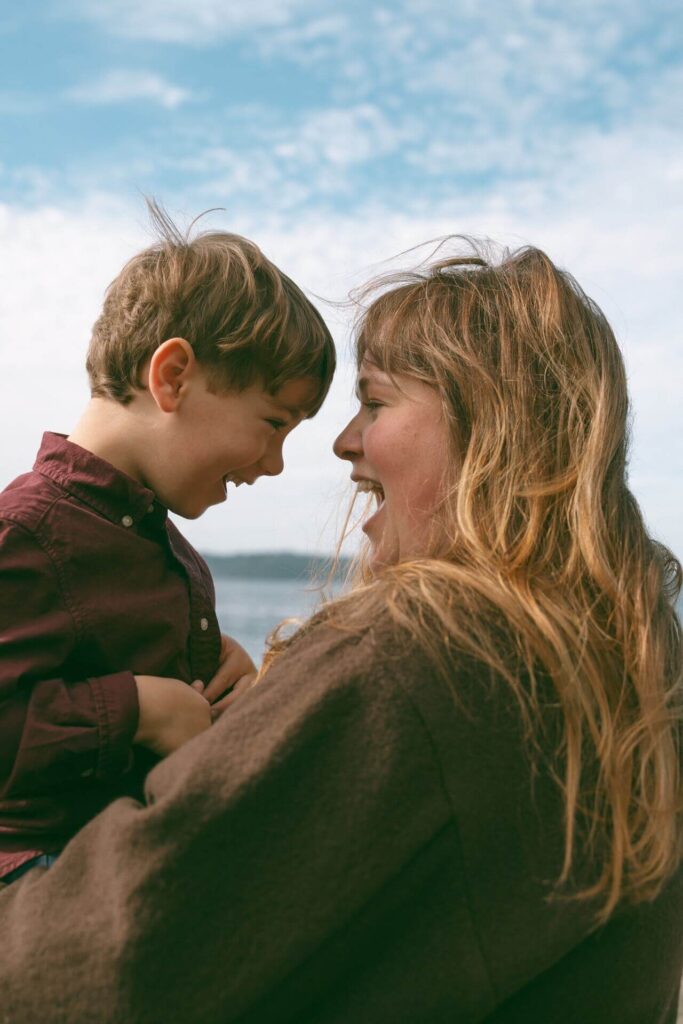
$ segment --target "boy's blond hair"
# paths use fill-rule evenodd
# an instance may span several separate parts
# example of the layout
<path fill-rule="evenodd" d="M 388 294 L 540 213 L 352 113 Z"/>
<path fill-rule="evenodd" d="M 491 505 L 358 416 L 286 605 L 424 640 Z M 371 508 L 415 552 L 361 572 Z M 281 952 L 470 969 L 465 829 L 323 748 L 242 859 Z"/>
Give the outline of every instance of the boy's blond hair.
<path fill-rule="evenodd" d="M 219 231 L 182 235 L 159 204 L 148 200 L 149 215 L 158 235 L 158 241 L 129 260 L 108 288 L 100 316 L 94 325 L 86 363 L 93 397 L 107 397 L 126 405 L 142 387 L 140 372 L 159 345 L 170 337 L 186 338 L 207 375 L 210 387 L 218 391 L 241 390 L 257 382 L 273 393 L 290 380 L 311 377 L 319 381 L 317 399 L 309 414 L 318 410 L 329 388 L 336 364 L 333 340 L 320 314 L 295 283 L 268 260 L 254 243 L 236 234 Z"/>

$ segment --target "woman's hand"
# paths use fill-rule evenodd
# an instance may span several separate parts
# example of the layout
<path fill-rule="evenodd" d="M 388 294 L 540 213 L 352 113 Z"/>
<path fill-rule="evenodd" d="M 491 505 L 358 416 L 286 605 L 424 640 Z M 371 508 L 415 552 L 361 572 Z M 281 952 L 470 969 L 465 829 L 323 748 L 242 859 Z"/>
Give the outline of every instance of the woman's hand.
<path fill-rule="evenodd" d="M 203 731 L 209 728 L 212 722 L 211 708 L 205 697 L 194 688 L 179 679 L 142 675 L 134 677 L 137 686 L 139 709 L 138 728 L 132 743 L 146 747 L 163 758 Z"/>
<path fill-rule="evenodd" d="M 253 684 L 257 674 L 256 666 L 244 648 L 232 638 L 222 634 L 221 641 L 221 652 L 218 671 L 205 687 L 199 682 L 193 683 L 192 687 L 202 694 L 211 706 L 210 711 L 213 720 L 219 717 L 228 706 L 241 694 Z"/>

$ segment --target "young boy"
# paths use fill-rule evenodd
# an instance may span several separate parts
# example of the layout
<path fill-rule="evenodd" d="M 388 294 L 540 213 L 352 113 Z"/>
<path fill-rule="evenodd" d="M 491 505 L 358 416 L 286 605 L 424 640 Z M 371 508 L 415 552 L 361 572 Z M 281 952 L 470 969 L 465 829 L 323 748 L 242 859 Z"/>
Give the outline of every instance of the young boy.
<path fill-rule="evenodd" d="M 283 439 L 304 418 L 317 413 L 329 387 L 335 364 L 333 341 L 321 317 L 297 286 L 246 239 L 218 231 L 183 239 L 161 209 L 150 204 L 159 242 L 132 258 L 107 290 L 102 312 L 94 327 L 87 360 L 92 399 L 70 437 L 46 433 L 32 472 L 18 478 L 0 494 L 0 879 L 8 882 L 35 863 L 46 863 L 91 816 L 117 795 L 136 795 L 149 765 L 210 725 L 226 689 L 252 666 L 240 647 L 221 637 L 214 610 L 214 587 L 206 564 L 167 518 L 167 510 L 192 519 L 226 498 L 227 488 L 281 472 Z"/>

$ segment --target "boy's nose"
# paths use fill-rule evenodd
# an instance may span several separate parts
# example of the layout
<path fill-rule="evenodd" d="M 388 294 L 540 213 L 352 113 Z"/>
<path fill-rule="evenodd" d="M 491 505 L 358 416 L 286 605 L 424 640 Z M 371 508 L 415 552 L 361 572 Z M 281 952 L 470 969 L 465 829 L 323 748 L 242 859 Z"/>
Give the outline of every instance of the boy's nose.
<path fill-rule="evenodd" d="M 333 452 L 339 458 L 345 460 L 352 460 L 360 454 L 362 450 L 360 431 L 356 428 L 356 418 L 354 416 L 344 428 L 335 440 L 333 444 Z"/>
<path fill-rule="evenodd" d="M 279 475 L 283 472 L 284 466 L 282 447 L 279 447 L 268 450 L 259 462 L 259 468 L 264 475 L 273 476 Z"/>

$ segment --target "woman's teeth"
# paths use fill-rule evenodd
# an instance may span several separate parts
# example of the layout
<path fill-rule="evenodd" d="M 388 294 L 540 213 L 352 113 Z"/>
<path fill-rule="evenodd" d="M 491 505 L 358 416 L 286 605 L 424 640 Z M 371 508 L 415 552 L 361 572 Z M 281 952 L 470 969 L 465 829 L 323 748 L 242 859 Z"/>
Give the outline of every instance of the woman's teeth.
<path fill-rule="evenodd" d="M 357 481 L 357 491 L 363 493 L 368 493 L 374 496 L 377 503 L 378 507 L 382 505 L 385 497 L 383 489 L 381 485 L 377 481 L 366 479 Z"/>

